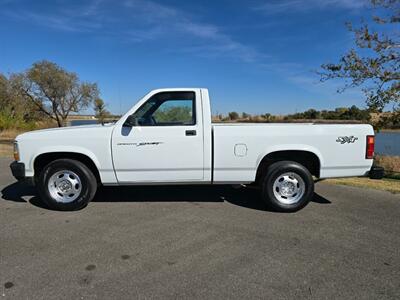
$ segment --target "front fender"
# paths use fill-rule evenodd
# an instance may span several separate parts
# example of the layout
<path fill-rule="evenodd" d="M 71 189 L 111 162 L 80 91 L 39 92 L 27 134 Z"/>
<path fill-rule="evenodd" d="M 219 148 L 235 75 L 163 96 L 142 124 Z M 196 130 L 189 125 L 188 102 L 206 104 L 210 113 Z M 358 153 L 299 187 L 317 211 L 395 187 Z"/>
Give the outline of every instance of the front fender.
<path fill-rule="evenodd" d="M 27 173 L 31 173 L 32 174 L 27 174 L 27 176 L 33 176 L 34 174 L 34 165 L 35 159 L 39 156 L 43 154 L 64 152 L 71 153 L 82 154 L 90 158 L 93 162 L 98 170 L 100 170 L 100 163 L 98 159 L 94 153 L 88 149 L 83 147 L 77 146 L 50 146 L 48 147 L 43 147 L 39 148 L 34 152 L 29 161 L 29 169 L 26 170 Z"/>

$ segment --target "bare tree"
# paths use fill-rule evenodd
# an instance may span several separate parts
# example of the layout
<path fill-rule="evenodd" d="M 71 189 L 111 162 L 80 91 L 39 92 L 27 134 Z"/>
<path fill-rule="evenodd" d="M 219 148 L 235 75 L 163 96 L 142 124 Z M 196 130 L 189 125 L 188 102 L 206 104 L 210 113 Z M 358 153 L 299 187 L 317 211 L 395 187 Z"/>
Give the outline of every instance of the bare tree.
<path fill-rule="evenodd" d="M 97 84 L 93 83 L 81 82 L 76 74 L 65 70 L 53 62 L 45 61 L 40 61 L 33 64 L 32 67 L 25 72 L 20 74 L 13 74 L 10 79 L 19 92 L 29 101 L 33 103 L 37 108 L 50 118 L 54 119 L 60 127 L 64 126 L 67 118 L 71 112 L 79 112 L 89 106 L 99 95 Z"/>
<path fill-rule="evenodd" d="M 373 111 L 381 111 L 388 105 L 392 104 L 396 111 L 400 106 L 400 15 L 400 0 L 371 0 L 372 7 L 375 13 L 372 17 L 372 21 L 368 23 L 364 22 L 358 27 L 354 27 L 350 22 L 347 25 L 350 31 L 354 33 L 356 49 L 352 49 L 346 54 L 341 57 L 338 63 L 331 63 L 322 65 L 323 72 L 319 72 L 322 81 L 334 79 L 344 79 L 345 83 L 344 87 L 338 91 L 340 92 L 350 87 L 361 87 L 366 97 L 366 103 Z"/>
<path fill-rule="evenodd" d="M 110 113 L 106 108 L 106 106 L 104 102 L 101 98 L 96 98 L 94 101 L 94 105 L 95 115 L 98 120 L 103 124 L 105 120 L 109 115 L 110 117 Z"/>

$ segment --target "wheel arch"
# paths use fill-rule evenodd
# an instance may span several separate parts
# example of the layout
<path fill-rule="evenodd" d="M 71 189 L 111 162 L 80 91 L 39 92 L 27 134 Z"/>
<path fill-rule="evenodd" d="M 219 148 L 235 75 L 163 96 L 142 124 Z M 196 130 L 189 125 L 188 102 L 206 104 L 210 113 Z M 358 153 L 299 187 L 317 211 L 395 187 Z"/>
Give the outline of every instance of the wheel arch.
<path fill-rule="evenodd" d="M 318 178 L 320 177 L 320 173 L 322 161 L 319 155 L 312 151 L 308 150 L 292 150 L 287 149 L 281 150 L 272 151 L 264 155 L 260 160 L 258 164 L 256 173 L 256 177 L 255 181 L 258 183 L 263 174 L 265 174 L 267 168 L 272 164 L 279 161 L 293 161 L 298 163 L 302 165 L 307 168 L 312 175 Z"/>
<path fill-rule="evenodd" d="M 102 183 L 100 174 L 99 169 L 94 160 L 89 156 L 85 154 L 77 152 L 65 151 L 58 151 L 56 152 L 44 152 L 37 155 L 35 157 L 33 160 L 33 167 L 35 178 L 38 176 L 46 165 L 51 162 L 58 159 L 71 159 L 79 161 L 87 166 L 92 172 L 96 179 L 98 183 Z"/>

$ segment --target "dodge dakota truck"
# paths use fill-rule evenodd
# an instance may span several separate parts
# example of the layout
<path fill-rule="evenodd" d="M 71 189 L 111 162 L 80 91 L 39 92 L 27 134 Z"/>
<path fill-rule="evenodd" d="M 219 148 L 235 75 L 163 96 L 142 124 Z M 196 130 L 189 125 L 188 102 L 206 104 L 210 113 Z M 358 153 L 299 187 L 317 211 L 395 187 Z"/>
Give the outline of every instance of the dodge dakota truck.
<path fill-rule="evenodd" d="M 306 123 L 298 124 L 282 123 L 246 124 L 232 123 L 212 123 L 208 89 L 199 88 L 156 89 L 145 96 L 115 123 L 59 128 L 34 131 L 18 135 L 14 144 L 15 161 L 10 165 L 13 175 L 19 180 L 28 180 L 36 185 L 41 199 L 51 208 L 59 210 L 77 210 L 86 206 L 95 195 L 98 186 L 122 185 L 201 184 L 251 184 L 260 188 L 262 199 L 272 208 L 280 211 L 291 212 L 301 209 L 312 199 L 314 192 L 314 180 L 335 177 L 368 176 L 375 179 L 383 178 L 383 169 L 373 166 L 374 146 L 374 132 L 372 126 L 357 124 L 320 124 Z"/>

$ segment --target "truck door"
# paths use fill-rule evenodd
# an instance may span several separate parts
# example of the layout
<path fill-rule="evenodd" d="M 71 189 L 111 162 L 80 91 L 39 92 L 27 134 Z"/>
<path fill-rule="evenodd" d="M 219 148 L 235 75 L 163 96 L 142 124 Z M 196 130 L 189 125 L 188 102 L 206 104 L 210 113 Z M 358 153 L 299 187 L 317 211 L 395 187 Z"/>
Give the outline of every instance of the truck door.
<path fill-rule="evenodd" d="M 202 181 L 204 176 L 203 147 L 203 129 L 201 96 L 200 89 L 184 91 L 158 92 L 147 96 L 147 100 L 143 101 L 137 110 L 125 117 L 126 120 L 117 123 L 113 133 L 112 144 L 112 152 L 115 171 L 119 182 L 124 183 L 169 182 L 191 182 Z"/>

